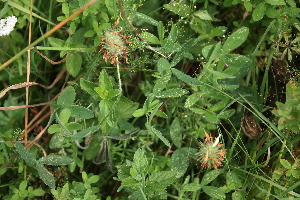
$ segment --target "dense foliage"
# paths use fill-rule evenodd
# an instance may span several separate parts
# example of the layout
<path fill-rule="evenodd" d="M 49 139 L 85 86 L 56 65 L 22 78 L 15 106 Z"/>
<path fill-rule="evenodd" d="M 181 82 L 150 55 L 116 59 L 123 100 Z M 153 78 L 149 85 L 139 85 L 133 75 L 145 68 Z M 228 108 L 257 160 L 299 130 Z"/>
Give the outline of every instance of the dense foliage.
<path fill-rule="evenodd" d="M 0 165 L 0 199 L 8 199 L 186 199 L 263 199 L 300 198 L 299 148 L 300 116 L 299 58 L 300 46 L 300 2 L 296 0 L 80 0 L 57 0 L 41 1 L 19 0 L 0 0 L 0 18 L 6 20 L 8 16 L 17 16 L 17 23 L 11 34 L 12 26 L 0 37 L 0 81 L 2 90 L 0 94 Z M 9 23 L 1 20 L 0 32 Z"/>

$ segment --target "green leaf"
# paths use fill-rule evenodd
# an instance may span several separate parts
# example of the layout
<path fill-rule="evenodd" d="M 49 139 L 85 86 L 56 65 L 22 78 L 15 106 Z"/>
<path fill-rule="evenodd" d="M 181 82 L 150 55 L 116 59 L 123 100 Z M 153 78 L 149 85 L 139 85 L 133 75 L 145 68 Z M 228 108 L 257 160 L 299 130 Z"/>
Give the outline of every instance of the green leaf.
<path fill-rule="evenodd" d="M 116 3 L 116 1 L 112 0 L 105 0 L 105 4 L 108 10 L 111 14 L 115 14 L 117 12 L 118 6 Z"/>
<path fill-rule="evenodd" d="M 232 200 L 246 200 L 246 195 L 247 195 L 244 190 L 237 190 L 233 192 L 232 195 Z"/>
<path fill-rule="evenodd" d="M 172 123 L 170 127 L 170 135 L 173 142 L 176 147 L 180 148 L 182 144 L 182 135 L 181 131 L 182 132 L 180 124 L 179 118 L 175 118 Z"/>
<path fill-rule="evenodd" d="M 174 68 L 171 69 L 173 74 L 176 76 L 177 76 L 177 78 L 188 84 L 199 85 L 203 85 L 202 82 L 201 82 L 195 78 L 193 78 L 189 76 Z"/>
<path fill-rule="evenodd" d="M 86 182 L 90 184 L 92 184 L 98 182 L 100 178 L 98 175 L 94 175 L 90 177 L 89 177 Z"/>
<path fill-rule="evenodd" d="M 140 149 L 139 149 L 135 152 L 134 156 L 132 166 L 130 169 L 130 173 L 132 177 L 138 181 L 141 181 L 145 175 L 147 171 L 148 163 L 146 156 L 144 153 L 144 151 Z"/>
<path fill-rule="evenodd" d="M 57 165 L 66 165 L 71 163 L 74 162 L 73 159 L 70 158 L 66 156 L 52 155 L 47 155 L 49 156 L 45 156 L 39 159 L 38 162 L 41 164 L 52 165 L 56 166 Z"/>
<path fill-rule="evenodd" d="M 80 87 L 91 95 L 94 99 L 99 101 L 100 99 L 98 93 L 93 89 L 98 86 L 98 85 L 92 82 L 86 80 L 82 78 L 80 80 Z"/>
<path fill-rule="evenodd" d="M 151 134 L 155 134 L 158 138 L 164 142 L 164 144 L 168 146 L 168 147 L 172 147 L 171 146 L 168 140 L 163 136 L 161 132 L 156 129 L 148 124 L 145 124 L 147 129 Z"/>
<path fill-rule="evenodd" d="M 113 89 L 113 85 L 106 71 L 106 70 L 103 69 L 100 73 L 99 80 L 100 86 L 105 88 L 108 92 L 109 91 Z"/>
<path fill-rule="evenodd" d="M 201 181 L 201 185 L 203 185 L 203 186 L 208 184 L 218 177 L 222 172 L 223 174 L 223 171 L 221 170 L 213 170 L 211 171 L 207 171 L 204 175 Z"/>
<path fill-rule="evenodd" d="M 59 115 L 59 119 L 62 125 L 65 125 L 68 121 L 71 115 L 71 111 L 67 108 L 65 109 L 63 109 L 60 113 Z"/>
<path fill-rule="evenodd" d="M 219 120 L 218 116 L 214 113 L 207 111 L 205 113 L 205 120 L 210 123 L 218 123 L 219 121 Z"/>
<path fill-rule="evenodd" d="M 142 32 L 141 35 L 148 43 L 153 44 L 160 44 L 160 40 L 154 35 L 152 33 L 146 32 Z"/>
<path fill-rule="evenodd" d="M 164 58 L 160 58 L 157 63 L 157 68 L 158 72 L 162 75 L 164 75 L 170 71 L 170 64 L 168 60 Z"/>
<path fill-rule="evenodd" d="M 168 71 L 168 72 L 164 74 L 161 78 L 157 79 L 155 84 L 153 88 L 153 92 L 154 96 L 156 95 L 164 89 L 165 89 L 165 88 L 167 85 L 171 78 L 171 71 Z"/>
<path fill-rule="evenodd" d="M 192 9 L 186 4 L 184 4 L 177 2 L 176 2 L 173 1 L 168 4 L 164 4 L 164 8 L 165 8 L 173 12 L 178 15 L 183 17 L 187 17 L 192 13 Z"/>
<path fill-rule="evenodd" d="M 241 180 L 238 176 L 234 171 L 228 171 L 226 174 L 226 183 L 227 187 L 231 190 L 236 190 L 242 187 L 243 186 Z"/>
<path fill-rule="evenodd" d="M 159 188 L 159 190 L 165 190 L 167 186 L 168 186 L 176 179 L 175 174 L 174 172 L 170 171 L 159 171 L 161 172 L 152 173 L 149 177 L 149 184 L 156 186 L 156 188 Z M 160 187 L 157 187 L 158 185 Z"/>
<path fill-rule="evenodd" d="M 258 5 L 256 7 L 253 11 L 252 15 L 252 19 L 255 21 L 258 21 L 262 19 L 265 14 L 266 8 L 264 1 L 263 3 L 261 3 Z"/>
<path fill-rule="evenodd" d="M 100 125 L 96 125 L 98 126 L 93 126 L 83 130 L 71 136 L 71 138 L 73 141 L 78 140 L 87 136 L 94 133 L 95 132 L 100 128 Z"/>
<path fill-rule="evenodd" d="M 53 124 L 48 128 L 48 132 L 51 134 L 61 131 L 62 128 L 61 128 L 59 124 Z"/>
<path fill-rule="evenodd" d="M 280 163 L 284 166 L 284 168 L 289 169 L 293 168 L 292 167 L 290 163 L 286 160 L 284 159 L 280 159 Z"/>
<path fill-rule="evenodd" d="M 65 126 L 67 130 L 68 129 L 70 131 L 78 130 L 82 128 L 81 124 L 74 122 L 69 122 L 71 123 L 67 123 Z"/>
<path fill-rule="evenodd" d="M 19 190 L 22 191 L 22 190 L 26 190 L 27 185 L 27 181 L 22 181 L 19 186 Z"/>
<path fill-rule="evenodd" d="M 90 110 L 82 106 L 76 105 L 72 105 L 69 109 L 71 112 L 71 116 L 75 118 L 84 119 L 89 119 L 93 117 L 94 117 L 93 112 Z"/>
<path fill-rule="evenodd" d="M 52 47 L 63 47 L 65 43 L 65 40 L 57 39 L 59 38 L 48 37 L 48 41 Z"/>
<path fill-rule="evenodd" d="M 60 148 L 61 148 L 65 141 L 65 135 L 64 137 L 61 133 L 58 133 L 54 134 L 50 141 L 50 144 L 49 145 L 51 149 Z"/>
<path fill-rule="evenodd" d="M 190 184 L 186 184 L 184 185 L 182 190 L 184 191 L 188 191 L 195 192 L 201 189 L 202 186 L 200 184 L 196 183 L 188 183 Z"/>
<path fill-rule="evenodd" d="M 33 190 L 31 194 L 35 196 L 43 196 L 45 193 L 45 191 L 41 189 L 37 189 Z"/>
<path fill-rule="evenodd" d="M 271 5 L 277 6 L 278 5 L 286 5 L 285 1 L 283 0 L 265 0 L 265 2 Z"/>
<path fill-rule="evenodd" d="M 246 27 L 239 29 L 232 34 L 230 36 L 225 42 L 222 48 L 222 49 L 224 53 L 228 53 L 232 51 L 238 47 L 243 43 L 244 43 L 247 38 L 249 33 L 249 29 Z"/>
<path fill-rule="evenodd" d="M 162 21 L 159 21 L 158 26 L 157 24 L 158 32 L 159 39 L 161 42 L 164 38 L 165 31 Z"/>
<path fill-rule="evenodd" d="M 142 13 L 136 12 L 136 14 L 137 18 L 143 20 L 145 22 L 155 26 L 158 26 L 159 22 L 152 18 Z"/>
<path fill-rule="evenodd" d="M 36 163 L 36 161 L 35 157 L 24 148 L 23 144 L 22 144 L 18 142 L 16 142 L 15 145 L 17 151 L 20 155 L 22 158 L 23 159 L 27 162 L 34 163 Z"/>
<path fill-rule="evenodd" d="M 211 16 L 209 14 L 207 10 L 199 10 L 195 12 L 194 11 L 193 15 L 200 18 L 202 20 L 212 21 L 213 20 Z"/>
<path fill-rule="evenodd" d="M 186 154 L 186 151 L 185 151 L 181 149 L 178 149 L 174 151 L 171 157 L 170 166 L 171 170 L 176 173 L 176 177 L 178 178 L 184 175 L 185 174 L 187 169 L 189 165 L 189 160 Z"/>
<path fill-rule="evenodd" d="M 147 112 L 147 110 L 141 109 L 137 109 L 133 114 L 134 117 L 140 117 L 146 114 Z"/>
<path fill-rule="evenodd" d="M 66 61 L 66 67 L 69 73 L 74 77 L 76 77 L 80 71 L 81 69 L 82 62 L 82 58 L 80 54 L 70 54 Z"/>
<path fill-rule="evenodd" d="M 175 97 L 180 97 L 188 93 L 188 91 L 184 89 L 174 88 L 172 89 L 167 90 L 157 93 L 159 94 L 154 95 L 158 98 L 162 98 Z"/>
<path fill-rule="evenodd" d="M 223 56 L 222 57 L 222 58 L 224 61 L 229 67 L 228 69 L 232 67 L 232 68 L 236 68 L 239 70 L 234 74 L 236 77 L 237 78 L 242 78 L 247 75 L 252 65 L 252 63 L 250 59 L 244 56 L 236 54 L 227 54 Z M 226 73 L 226 70 L 224 70 L 223 73 Z"/>
<path fill-rule="evenodd" d="M 62 92 L 58 98 L 57 103 L 59 105 L 63 107 L 64 108 L 68 107 L 72 105 L 75 99 L 75 90 L 72 86 L 68 87 Z"/>
<path fill-rule="evenodd" d="M 38 170 L 39 175 L 46 185 L 47 185 L 51 188 L 54 189 L 55 187 L 55 181 L 53 175 L 42 165 L 38 163 L 36 165 L 37 172 Z"/>
<path fill-rule="evenodd" d="M 192 106 L 200 99 L 200 95 L 202 95 L 198 93 L 194 93 L 190 95 L 189 95 L 187 99 L 186 100 L 184 107 L 186 108 L 190 108 Z"/>
<path fill-rule="evenodd" d="M 202 188 L 205 193 L 211 197 L 215 199 L 221 199 L 221 200 L 226 198 L 225 194 L 222 188 L 219 188 L 211 186 L 203 186 Z"/>

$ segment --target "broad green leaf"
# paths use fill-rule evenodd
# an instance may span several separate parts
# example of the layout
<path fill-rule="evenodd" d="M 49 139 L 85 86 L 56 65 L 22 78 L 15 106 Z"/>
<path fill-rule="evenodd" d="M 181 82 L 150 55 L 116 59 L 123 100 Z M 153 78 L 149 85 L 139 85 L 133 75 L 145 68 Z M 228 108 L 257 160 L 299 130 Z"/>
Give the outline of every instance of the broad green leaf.
<path fill-rule="evenodd" d="M 54 134 L 50 141 L 49 147 L 52 149 L 59 148 L 61 148 L 65 141 L 65 135 L 64 137 L 61 133 L 57 133 L 55 134 Z"/>
<path fill-rule="evenodd" d="M 271 5 L 277 6 L 278 5 L 286 5 L 285 1 L 283 0 L 265 0 L 265 2 Z"/>
<path fill-rule="evenodd" d="M 207 111 L 206 110 L 204 117 L 205 115 L 205 120 L 210 123 L 218 123 L 219 121 L 219 120 L 218 116 L 214 113 Z"/>
<path fill-rule="evenodd" d="M 56 133 L 54 132 L 58 132 L 62 129 L 59 124 L 53 124 L 48 128 L 48 132 L 51 134 Z"/>
<path fill-rule="evenodd" d="M 104 87 L 107 91 L 111 91 L 113 89 L 113 85 L 110 79 L 108 74 L 107 74 L 106 70 L 102 69 L 104 70 L 101 70 L 99 78 L 99 83 L 100 87 Z"/>
<path fill-rule="evenodd" d="M 197 85 L 203 85 L 202 82 L 201 82 L 195 78 L 193 78 L 176 69 L 174 68 L 171 69 L 173 74 L 179 79 L 188 84 Z"/>
<path fill-rule="evenodd" d="M 210 171 L 207 171 L 204 175 L 201 181 L 201 185 L 203 185 L 203 186 L 208 184 L 215 179 L 222 173 L 223 173 L 223 170 L 214 170 Z"/>
<path fill-rule="evenodd" d="M 170 71 L 170 64 L 168 60 L 164 58 L 160 58 L 157 63 L 157 67 L 158 71 L 161 75 L 165 75 L 166 73 Z"/>
<path fill-rule="evenodd" d="M 154 35 L 152 33 L 146 32 L 142 32 L 141 35 L 148 43 L 153 44 L 160 44 L 160 40 Z"/>
<path fill-rule="evenodd" d="M 45 193 L 45 191 L 41 189 L 37 189 L 33 190 L 31 194 L 35 196 L 43 196 Z"/>
<path fill-rule="evenodd" d="M 159 39 L 161 42 L 164 38 L 165 31 L 162 21 L 159 21 L 157 26 Z"/>
<path fill-rule="evenodd" d="M 59 38 L 48 37 L 48 41 L 52 47 L 60 47 L 64 46 L 65 42 L 65 40 L 57 39 Z"/>
<path fill-rule="evenodd" d="M 146 174 L 147 170 L 148 162 L 143 150 L 139 149 L 135 152 L 134 156 L 132 166 L 130 169 L 130 174 L 132 177 L 133 178 L 138 181 L 142 181 Z"/>
<path fill-rule="evenodd" d="M 232 200 L 246 200 L 246 197 L 247 195 L 244 190 L 237 190 L 233 192 L 232 195 Z"/>
<path fill-rule="evenodd" d="M 176 147 L 180 148 L 182 144 L 182 132 L 180 124 L 179 118 L 175 118 L 172 123 L 170 127 L 170 135 L 173 142 Z"/>
<path fill-rule="evenodd" d="M 170 70 L 164 74 L 161 78 L 157 79 L 157 80 L 153 88 L 153 92 L 154 96 L 155 96 L 163 90 L 167 85 L 171 78 L 171 72 Z"/>
<path fill-rule="evenodd" d="M 98 182 L 100 178 L 98 175 L 94 175 L 92 176 L 87 179 L 87 183 L 92 184 Z"/>
<path fill-rule="evenodd" d="M 81 69 L 82 62 L 82 58 L 80 54 L 70 54 L 66 61 L 66 67 L 69 73 L 74 77 L 76 77 L 80 71 Z"/>
<path fill-rule="evenodd" d="M 236 190 L 242 187 L 243 186 L 241 180 L 238 176 L 234 171 L 228 171 L 226 174 L 226 183 L 227 187 L 231 190 Z"/>
<path fill-rule="evenodd" d="M 100 127 L 100 125 L 96 125 L 98 126 L 93 126 L 83 130 L 71 136 L 71 138 L 73 141 L 76 140 L 80 140 L 80 139 L 85 137 L 97 131 Z"/>
<path fill-rule="evenodd" d="M 164 142 L 164 144 L 168 146 L 168 147 L 172 147 L 171 146 L 168 140 L 163 136 L 161 132 L 156 129 L 148 124 L 146 124 L 146 127 L 151 134 L 155 134 L 158 138 Z"/>
<path fill-rule="evenodd" d="M 178 29 L 176 25 L 174 24 L 173 24 L 169 33 L 168 38 L 167 37 L 168 42 L 172 43 L 176 43 L 175 42 L 177 39 L 178 33 Z"/>
<path fill-rule="evenodd" d="M 51 188 L 54 189 L 55 187 L 55 181 L 53 175 L 42 165 L 38 163 L 36 165 L 37 172 L 38 170 L 39 175 L 46 185 L 47 185 Z"/>
<path fill-rule="evenodd" d="M 230 75 L 229 75 L 225 73 L 219 72 L 209 68 L 207 68 L 210 73 L 213 74 L 216 79 L 232 79 L 237 77 Z"/>
<path fill-rule="evenodd" d="M 297 7 L 297 5 L 295 1 L 293 0 L 286 0 L 287 3 L 292 7 Z"/>
<path fill-rule="evenodd" d="M 74 122 L 70 122 L 65 125 L 66 129 L 68 129 L 70 131 L 78 130 L 82 128 L 81 124 Z"/>
<path fill-rule="evenodd" d="M 252 63 L 250 59 L 244 56 L 236 54 L 227 54 L 223 56 L 222 57 L 223 61 L 229 66 L 228 69 L 231 67 L 236 68 L 239 70 L 233 75 L 237 78 L 242 78 L 247 75 L 252 65 Z M 225 73 L 228 71 L 224 70 L 223 73 Z"/>
<path fill-rule="evenodd" d="M 94 117 L 93 112 L 90 110 L 82 106 L 76 105 L 72 105 L 69 109 L 71 112 L 71 116 L 75 118 L 84 119 L 89 119 L 93 117 Z"/>
<path fill-rule="evenodd" d="M 184 175 L 189 165 L 189 160 L 186 154 L 186 151 L 179 149 L 178 149 L 174 151 L 171 157 L 170 166 L 171 170 L 176 173 L 176 177 L 178 178 Z"/>
<path fill-rule="evenodd" d="M 75 99 L 75 90 L 72 86 L 68 87 L 62 92 L 58 98 L 57 103 L 59 105 L 63 107 L 64 108 L 68 107 L 72 105 Z"/>
<path fill-rule="evenodd" d="M 36 163 L 36 161 L 35 157 L 24 148 L 23 144 L 22 144 L 18 142 L 16 142 L 15 145 L 17 151 L 20 155 L 22 158 L 23 159 L 27 162 L 34 163 Z"/>
<path fill-rule="evenodd" d="M 158 171 L 160 172 L 152 173 L 149 177 L 149 185 L 153 185 L 155 188 L 155 186 L 159 186 L 160 189 L 165 190 L 167 186 L 168 186 L 173 183 L 176 178 L 175 175 L 177 174 L 172 171 Z"/>
<path fill-rule="evenodd" d="M 177 2 L 176 2 L 173 1 L 168 4 L 164 4 L 164 6 L 166 9 L 171 11 L 178 15 L 183 17 L 187 17 L 192 13 L 192 9 L 186 4 L 184 4 Z"/>
<path fill-rule="evenodd" d="M 28 182 L 26 181 L 22 181 L 19 186 L 19 190 L 22 191 L 23 190 L 24 191 L 26 189 L 27 185 Z"/>
<path fill-rule="evenodd" d="M 120 100 L 117 105 L 116 112 L 116 117 L 118 121 L 126 121 L 130 118 L 131 118 L 133 113 L 135 112 L 139 105 L 137 102 L 133 102 L 127 98 L 122 96 L 120 99 Z"/>
<path fill-rule="evenodd" d="M 143 109 L 137 109 L 132 115 L 137 118 L 138 117 L 140 117 L 147 113 L 147 111 Z"/>
<path fill-rule="evenodd" d="M 192 93 L 194 94 L 189 95 L 187 99 L 186 100 L 184 107 L 187 108 L 189 108 L 195 104 L 200 98 L 201 94 L 197 93 Z"/>
<path fill-rule="evenodd" d="M 247 38 L 249 33 L 249 29 L 246 27 L 239 29 L 229 36 L 225 42 L 222 48 L 223 52 L 224 53 L 228 53 L 232 51 L 238 47 L 243 43 L 244 43 Z"/>
<path fill-rule="evenodd" d="M 220 199 L 222 200 L 226 198 L 225 194 L 222 188 L 220 188 L 212 186 L 203 186 L 202 188 L 205 193 L 211 197 L 215 199 Z"/>
<path fill-rule="evenodd" d="M 59 115 L 59 119 L 61 124 L 64 125 L 67 123 L 71 115 L 71 111 L 67 108 L 66 108 L 62 110 Z"/>
<path fill-rule="evenodd" d="M 176 97 L 180 97 L 188 93 L 188 91 L 184 89 L 174 88 L 175 89 L 170 89 L 163 91 L 162 91 L 155 95 L 157 98 L 161 98 Z"/>
<path fill-rule="evenodd" d="M 209 64 L 213 62 L 211 61 L 218 59 L 222 52 L 221 46 L 221 42 L 220 42 L 218 43 L 217 43 L 215 47 L 214 47 L 212 52 L 209 56 L 209 61 L 208 59 L 207 65 L 211 65 Z"/>
<path fill-rule="evenodd" d="M 66 156 L 54 155 L 48 155 L 43 157 L 38 160 L 38 163 L 43 164 L 56 166 L 59 165 L 66 165 L 71 163 L 74 162 L 73 159 L 70 158 Z"/>
<path fill-rule="evenodd" d="M 193 15 L 200 18 L 201 20 L 205 20 L 212 21 L 212 18 L 209 14 L 207 10 L 199 10 L 195 12 L 194 11 Z"/>
<path fill-rule="evenodd" d="M 155 26 L 158 26 L 159 22 L 152 18 L 142 13 L 136 12 L 136 14 L 137 18 L 143 20 L 143 21 Z"/>
<path fill-rule="evenodd" d="M 265 14 L 266 8 L 264 1 L 263 3 L 261 3 L 258 5 L 256 7 L 253 11 L 252 15 L 252 19 L 255 21 L 258 21 L 262 19 Z"/>
<path fill-rule="evenodd" d="M 184 191 L 188 191 L 195 192 L 201 189 L 202 186 L 200 184 L 196 183 L 191 183 L 184 185 L 182 190 Z"/>
<path fill-rule="evenodd" d="M 290 163 L 286 160 L 284 159 L 280 159 L 280 163 L 285 167 L 283 168 L 290 169 L 292 168 Z"/>
<path fill-rule="evenodd" d="M 118 6 L 116 2 L 118 1 L 110 0 L 105 0 L 105 4 L 110 14 L 111 13 L 112 15 L 116 13 L 118 9 Z"/>
<path fill-rule="evenodd" d="M 93 89 L 98 86 L 98 85 L 92 82 L 86 80 L 82 78 L 80 80 L 80 87 L 91 95 L 94 99 L 99 101 L 100 100 L 99 96 L 95 90 Z"/>

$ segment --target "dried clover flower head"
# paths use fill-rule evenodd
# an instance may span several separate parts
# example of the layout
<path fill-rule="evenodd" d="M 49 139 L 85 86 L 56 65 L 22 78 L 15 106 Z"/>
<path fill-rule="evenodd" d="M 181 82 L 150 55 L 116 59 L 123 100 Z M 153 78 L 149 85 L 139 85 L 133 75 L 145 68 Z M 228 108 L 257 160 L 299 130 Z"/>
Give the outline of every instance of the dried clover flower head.
<path fill-rule="evenodd" d="M 102 41 L 101 45 L 102 47 L 99 51 L 104 51 L 103 55 L 103 59 L 107 62 L 109 60 L 111 64 L 120 63 L 119 60 L 123 60 L 126 62 L 128 61 L 127 54 L 126 44 L 130 43 L 126 41 L 126 36 L 122 34 L 121 35 L 121 30 L 116 30 L 116 27 L 118 23 L 118 19 L 113 28 L 106 31 L 105 32 L 102 37 Z"/>
<path fill-rule="evenodd" d="M 198 157 L 197 161 L 200 161 L 203 169 L 208 169 L 213 167 L 213 168 L 217 170 L 219 166 L 223 166 L 222 162 L 223 162 L 225 157 L 225 153 L 226 153 L 222 146 L 223 146 L 223 144 L 219 144 L 219 138 L 220 136 L 213 140 L 213 138 L 206 133 L 205 132 L 206 137 L 203 143 L 201 141 L 198 148 L 198 152 L 196 154 Z"/>

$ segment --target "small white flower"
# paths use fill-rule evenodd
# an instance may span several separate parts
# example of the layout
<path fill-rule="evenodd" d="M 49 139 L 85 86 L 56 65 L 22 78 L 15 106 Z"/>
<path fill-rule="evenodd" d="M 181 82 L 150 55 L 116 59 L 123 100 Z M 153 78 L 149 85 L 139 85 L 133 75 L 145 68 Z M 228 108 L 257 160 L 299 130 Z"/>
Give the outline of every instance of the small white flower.
<path fill-rule="evenodd" d="M 10 16 L 8 17 L 0 20 L 0 36 L 8 35 L 14 28 L 15 25 L 17 21 L 17 18 L 14 16 Z"/>

